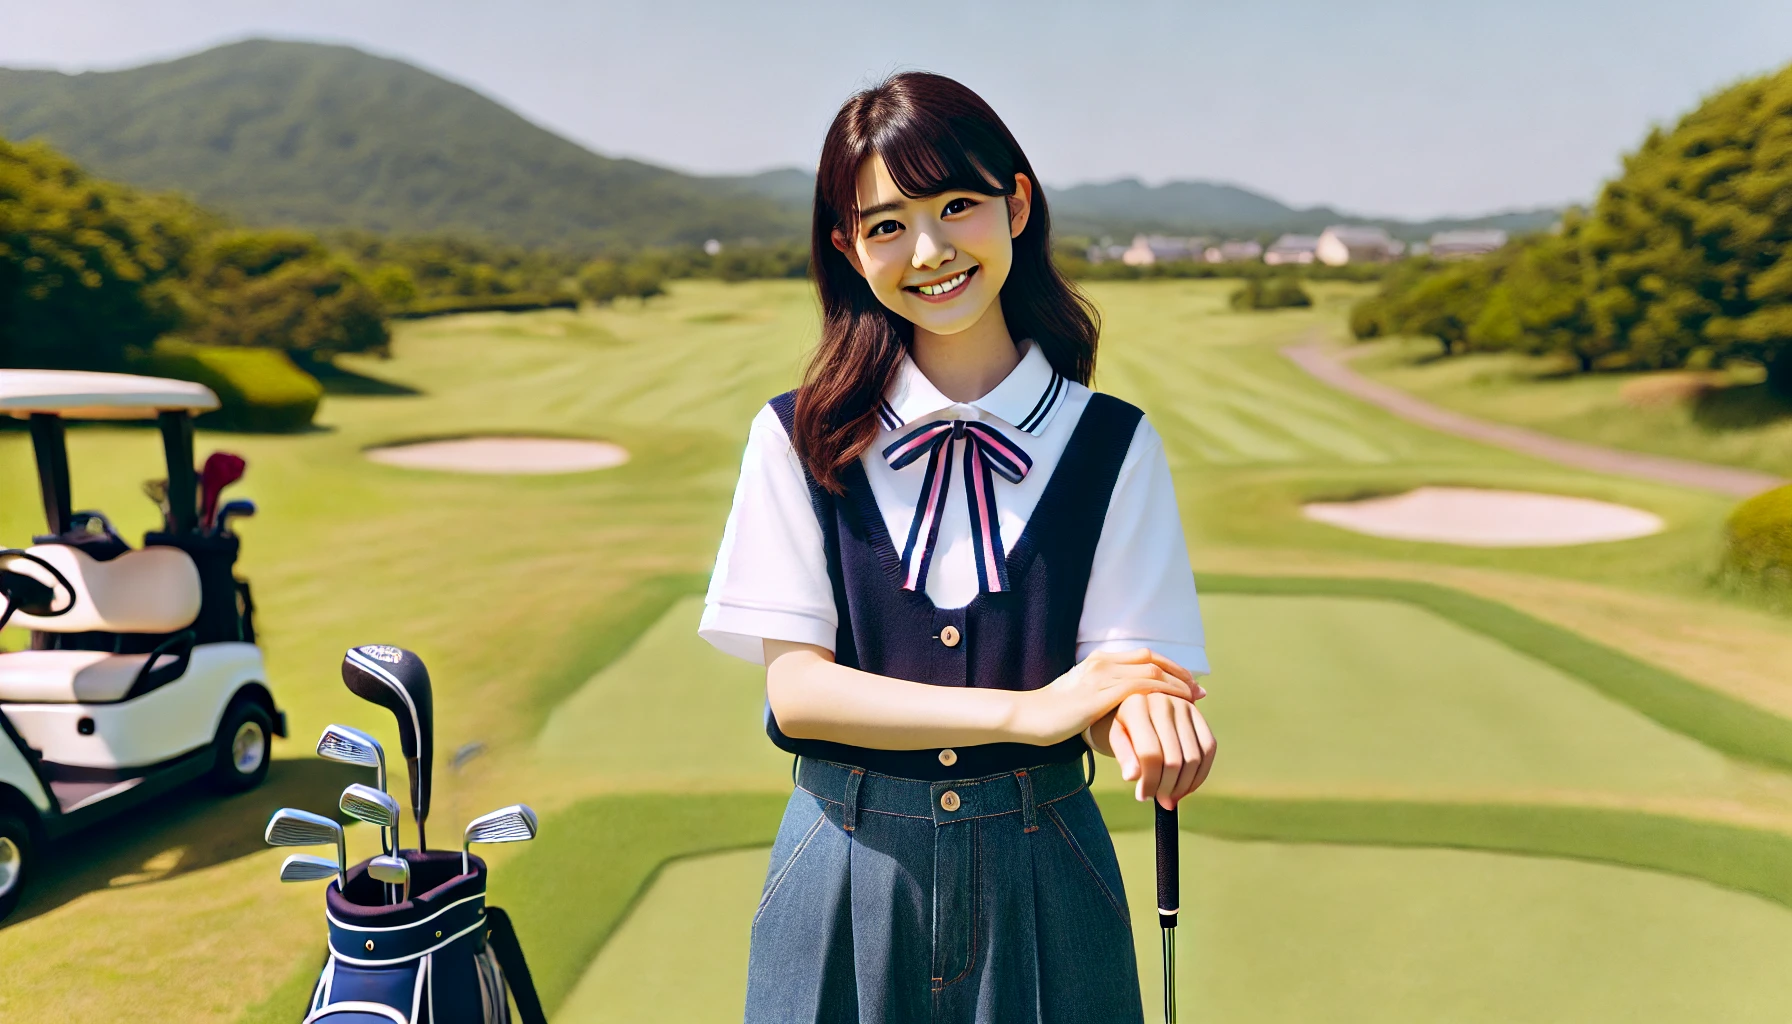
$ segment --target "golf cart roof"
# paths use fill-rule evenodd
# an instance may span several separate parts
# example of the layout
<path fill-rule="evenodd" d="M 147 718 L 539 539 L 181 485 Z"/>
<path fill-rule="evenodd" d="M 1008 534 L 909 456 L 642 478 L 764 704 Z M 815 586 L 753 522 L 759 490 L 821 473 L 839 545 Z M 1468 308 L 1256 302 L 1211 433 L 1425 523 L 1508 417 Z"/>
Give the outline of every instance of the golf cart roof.
<path fill-rule="evenodd" d="M 152 419 L 162 411 L 203 412 L 219 408 L 219 399 L 208 387 L 192 382 L 125 374 L 78 371 L 40 370 L 0 370 L 0 414 L 23 419 L 33 414 L 48 414 L 80 419 Z"/>

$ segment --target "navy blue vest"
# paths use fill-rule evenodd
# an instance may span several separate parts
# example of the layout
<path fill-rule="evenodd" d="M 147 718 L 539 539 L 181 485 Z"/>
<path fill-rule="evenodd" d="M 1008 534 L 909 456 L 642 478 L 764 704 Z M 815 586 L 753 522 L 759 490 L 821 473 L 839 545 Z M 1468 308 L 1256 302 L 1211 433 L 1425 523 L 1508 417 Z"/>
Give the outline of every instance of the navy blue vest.
<path fill-rule="evenodd" d="M 980 594 L 964 608 L 938 609 L 924 592 L 901 590 L 901 563 L 860 461 L 841 471 L 845 494 L 836 498 L 808 478 L 812 502 L 821 526 L 838 619 L 835 658 L 839 664 L 890 677 L 936 685 L 1021 690 L 1040 689 L 1074 666 L 1077 634 L 1094 555 L 1114 484 L 1142 413 L 1136 407 L 1098 392 L 1090 399 L 1026 527 L 1006 556 L 1011 590 Z M 881 774 L 932 781 L 978 777 L 1080 758 L 1087 748 L 1080 735 L 1050 746 L 998 743 L 954 748 L 953 764 L 942 764 L 939 750 L 881 750 L 785 736 L 767 706 L 766 730 L 777 747 L 795 754 L 857 766 Z M 770 401 L 788 432 L 793 429 L 794 391 Z M 960 640 L 951 646 L 941 640 L 950 625 Z"/>

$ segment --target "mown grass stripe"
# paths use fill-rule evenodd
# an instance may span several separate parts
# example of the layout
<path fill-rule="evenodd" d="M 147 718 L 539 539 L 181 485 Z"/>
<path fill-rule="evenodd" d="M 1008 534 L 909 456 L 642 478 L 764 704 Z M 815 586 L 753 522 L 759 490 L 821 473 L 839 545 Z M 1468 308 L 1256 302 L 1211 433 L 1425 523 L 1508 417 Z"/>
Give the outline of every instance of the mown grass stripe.
<path fill-rule="evenodd" d="M 1228 839 L 1386 846 L 1445 847 L 1586 860 L 1661 871 L 1759 895 L 1792 908 L 1792 835 L 1771 830 L 1630 809 L 1582 806 L 1424 801 L 1269 798 L 1200 794 L 1183 804 L 1179 822 L 1184 830 Z M 1150 811 L 1123 793 L 1104 793 L 1097 798 L 1112 831 L 1149 828 Z"/>
<path fill-rule="evenodd" d="M 1463 627 L 1479 632 L 1568 674 L 1672 730 L 1728 755 L 1785 769 L 1792 768 L 1792 721 L 1529 615 L 1507 605 L 1450 588 L 1422 582 L 1367 578 L 1258 577 L 1223 574 L 1200 574 L 1197 584 L 1206 593 L 1352 597 L 1402 601 L 1420 606 Z"/>

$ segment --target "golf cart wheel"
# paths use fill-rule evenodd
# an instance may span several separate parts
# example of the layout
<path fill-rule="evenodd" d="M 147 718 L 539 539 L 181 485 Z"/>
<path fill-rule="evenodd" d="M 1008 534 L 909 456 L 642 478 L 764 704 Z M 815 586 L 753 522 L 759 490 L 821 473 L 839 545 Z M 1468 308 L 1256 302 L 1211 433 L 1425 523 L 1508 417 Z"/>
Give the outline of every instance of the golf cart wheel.
<path fill-rule="evenodd" d="M 213 788 L 224 793 L 242 792 L 256 787 L 265 779 L 271 760 L 272 719 L 267 710 L 254 698 L 239 698 L 228 710 L 214 739 L 214 763 L 210 778 Z"/>
<path fill-rule="evenodd" d="M 19 902 L 25 888 L 34 850 L 31 831 L 27 823 L 15 815 L 0 813 L 0 920 L 9 915 Z"/>

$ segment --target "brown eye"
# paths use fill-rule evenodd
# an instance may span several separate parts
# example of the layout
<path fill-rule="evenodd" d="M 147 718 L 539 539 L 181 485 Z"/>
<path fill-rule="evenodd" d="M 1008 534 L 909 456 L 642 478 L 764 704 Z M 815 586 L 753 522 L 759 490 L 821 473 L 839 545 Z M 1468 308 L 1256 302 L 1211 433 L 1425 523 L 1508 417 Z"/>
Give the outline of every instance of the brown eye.
<path fill-rule="evenodd" d="M 978 204 L 968 198 L 961 197 L 950 200 L 942 209 L 942 216 L 949 216 L 967 211 Z"/>
<path fill-rule="evenodd" d="M 886 220 L 873 225 L 866 233 L 867 237 L 873 237 L 882 234 L 890 234 L 895 232 L 900 229 L 901 225 L 897 222 L 892 220 Z"/>

